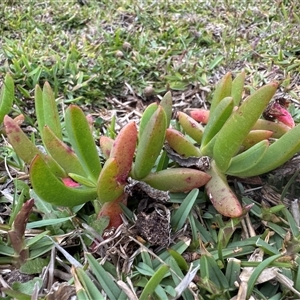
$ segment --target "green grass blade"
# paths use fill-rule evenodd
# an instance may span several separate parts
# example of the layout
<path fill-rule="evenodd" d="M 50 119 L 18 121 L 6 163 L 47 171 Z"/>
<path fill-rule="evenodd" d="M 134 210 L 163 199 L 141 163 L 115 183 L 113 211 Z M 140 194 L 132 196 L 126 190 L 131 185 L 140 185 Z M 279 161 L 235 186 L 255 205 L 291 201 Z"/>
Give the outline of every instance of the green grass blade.
<path fill-rule="evenodd" d="M 228 280 L 229 286 L 229 288 L 234 289 L 236 289 L 237 288 L 235 284 L 239 279 L 239 277 L 241 270 L 241 261 L 235 258 L 228 258 L 228 262 L 225 275 Z"/>
<path fill-rule="evenodd" d="M 155 272 L 153 268 L 152 268 L 148 265 L 142 262 L 139 262 L 137 266 L 135 267 L 138 271 L 141 274 L 145 276 L 153 276 Z"/>
<path fill-rule="evenodd" d="M 90 278 L 82 268 L 76 268 L 76 272 L 80 281 L 83 286 L 85 291 L 88 295 L 90 299 L 104 300 L 105 299 L 100 292 L 93 282 Z"/>
<path fill-rule="evenodd" d="M 174 245 L 173 244 L 170 248 L 176 251 L 180 254 L 182 254 L 190 245 L 190 240 L 185 240 L 187 241 L 180 241 Z M 161 261 L 156 258 L 156 259 L 153 260 L 152 263 L 154 269 L 158 267 L 161 263 L 161 262 L 162 261 L 166 261 L 170 256 L 169 252 L 165 250 L 159 256 L 159 257 L 161 260 Z"/>
<path fill-rule="evenodd" d="M 186 261 L 183 257 L 183 256 L 179 254 L 179 253 L 172 249 L 168 249 L 168 251 L 173 258 L 174 258 L 181 270 L 186 271 L 188 271 L 189 266 L 188 265 Z"/>
<path fill-rule="evenodd" d="M 271 255 L 274 255 L 279 254 L 279 250 L 267 243 L 263 240 L 259 238 L 256 243 L 256 246 L 260 248 L 264 251 L 264 253 Z"/>
<path fill-rule="evenodd" d="M 287 219 L 289 226 L 291 230 L 292 235 L 295 237 L 299 237 L 300 233 L 299 228 L 294 218 L 288 209 L 286 207 L 282 209 L 282 213 L 284 214 L 286 219 Z"/>
<path fill-rule="evenodd" d="M 49 231 L 43 231 L 43 232 L 27 240 L 26 241 L 26 247 L 30 247 L 40 241 L 43 237 L 48 235 L 51 232 Z M 28 225 L 31 223 L 27 223 L 26 229 L 27 227 L 28 229 Z"/>
<path fill-rule="evenodd" d="M 151 258 L 149 254 L 146 250 L 142 249 L 141 251 L 141 255 L 142 261 L 152 269 L 152 267 L 153 269 L 152 262 Z"/>
<path fill-rule="evenodd" d="M 179 208 L 172 217 L 171 220 L 171 225 L 174 229 L 176 231 L 182 228 L 195 202 L 198 195 L 199 191 L 198 189 L 193 189 L 187 196 L 182 203 Z"/>
<path fill-rule="evenodd" d="M 204 254 L 203 254 L 200 259 L 200 269 L 201 277 L 209 280 L 215 284 L 218 289 L 222 290 L 228 289 L 229 285 L 228 280 L 220 269 L 215 259 L 211 256 Z"/>
<path fill-rule="evenodd" d="M 177 296 L 180 295 L 186 291 L 188 287 L 195 277 L 196 274 L 200 267 L 200 265 L 196 266 L 193 270 L 191 265 L 190 270 L 188 270 L 186 274 L 180 283 L 180 284 L 177 285 L 175 289 L 177 293 Z"/>
<path fill-rule="evenodd" d="M 122 291 L 108 272 L 105 271 L 105 270 L 93 256 L 89 253 L 87 253 L 86 256 L 87 259 L 90 267 L 93 273 L 99 282 L 104 291 L 107 295 L 109 300 L 117 300 Z"/>
<path fill-rule="evenodd" d="M 42 227 L 51 226 L 66 222 L 72 219 L 73 217 L 71 216 L 69 217 L 53 219 L 48 219 L 40 220 L 28 223 L 26 227 L 28 229 L 40 228 Z"/>
<path fill-rule="evenodd" d="M 152 295 L 159 284 L 169 270 L 169 266 L 167 265 L 162 265 L 155 273 L 148 282 L 143 290 L 143 291 L 139 299 L 141 300 L 145 300 L 149 299 L 148 297 Z"/>
<path fill-rule="evenodd" d="M 167 262 L 170 267 L 174 272 L 171 272 L 171 276 L 174 282 L 177 287 L 181 284 L 182 280 L 184 277 L 184 275 L 177 263 L 175 259 L 172 257 L 170 257 L 167 261 Z M 192 299 L 192 295 L 190 291 L 188 289 L 184 289 L 186 290 L 182 292 L 182 297 L 186 300 Z M 180 293 L 179 288 L 178 289 L 177 293 L 179 294 Z M 175 275 L 174 273 L 175 271 Z"/>
<path fill-rule="evenodd" d="M 261 262 L 258 267 L 256 267 L 249 279 L 248 282 L 247 299 L 249 298 L 252 292 L 257 280 L 259 276 L 271 263 L 283 255 L 281 254 L 277 254 L 266 259 Z"/>

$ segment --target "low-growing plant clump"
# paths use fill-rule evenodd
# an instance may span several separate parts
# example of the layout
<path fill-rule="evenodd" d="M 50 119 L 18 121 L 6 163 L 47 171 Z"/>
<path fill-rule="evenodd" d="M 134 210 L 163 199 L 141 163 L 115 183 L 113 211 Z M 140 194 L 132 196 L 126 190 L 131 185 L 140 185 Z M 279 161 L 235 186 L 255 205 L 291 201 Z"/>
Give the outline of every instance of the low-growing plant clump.
<path fill-rule="evenodd" d="M 295 30 L 300 21 L 296 13 L 297 3 L 260 3 L 260 11 L 250 2 L 244 7 L 232 1 L 213 4 L 192 1 L 179 3 L 120 1 L 117 8 L 115 3 L 89 0 L 57 5 L 57 1 L 46 0 L 26 7 L 13 1 L 0 6 L 3 21 L 0 54 L 1 91 L 0 98 L 1 149 L 0 264 L 1 298 L 6 299 L 86 299 L 296 299 L 300 296 L 299 269 L 299 167 L 300 135 L 297 75 L 299 64 Z M 282 19 L 287 22 L 279 36 L 277 28 Z"/>
<path fill-rule="evenodd" d="M 46 205 L 48 212 L 67 206 L 71 210 L 63 210 L 66 217 L 55 219 L 59 223 L 66 219 L 78 229 L 93 228 L 90 234 L 83 234 L 90 241 L 84 246 L 101 256 L 107 243 L 119 244 L 133 247 L 132 240 L 141 250 L 149 245 L 156 247 L 172 247 L 163 254 L 169 255 L 172 262 L 161 264 L 141 291 L 140 299 L 152 295 L 179 297 L 189 297 L 190 290 L 186 289 L 200 268 L 200 279 L 196 282 L 199 296 L 212 293 L 221 297 L 225 292 L 227 299 L 234 289 L 240 291 L 245 286 L 235 287 L 227 280 L 232 276 L 243 276 L 245 270 L 241 271 L 241 260 L 226 262 L 221 247 L 217 252 L 216 260 L 212 259 L 211 248 L 202 243 L 208 233 L 195 215 L 198 206 L 197 201 L 200 194 L 202 206 L 206 201 L 211 201 L 220 224 L 224 224 L 219 233 L 219 246 L 231 250 L 235 233 L 244 219 L 256 205 L 248 200 L 243 205 L 226 180 L 227 175 L 243 178 L 251 177 L 269 172 L 285 163 L 300 150 L 299 131 L 286 107 L 277 102 L 270 102 L 278 87 L 277 81 L 267 84 L 243 99 L 245 73 L 241 72 L 233 81 L 230 73 L 226 74 L 216 86 L 209 111 L 192 110 L 189 115 L 178 111 L 176 120 L 172 118 L 173 113 L 171 92 L 166 93 L 159 103 L 152 103 L 145 110 L 138 125 L 132 121 L 127 124 L 117 133 L 106 130 L 107 135 L 101 135 L 98 148 L 95 142 L 93 123 L 77 105 L 70 105 L 62 119 L 56 105 L 53 91 L 47 82 L 42 89 L 37 85 L 35 89 L 35 108 L 40 141 L 33 142 L 21 129 L 22 116 L 12 118 L 8 116 L 14 95 L 14 85 L 10 75 L 6 76 L 1 95 L 1 110 L 5 133 L 14 153 L 7 162 L 12 165 L 19 161 L 19 167 L 29 166 L 30 189 L 27 185 L 27 191 L 31 196 L 29 201 L 22 192 L 17 202 L 17 208 L 7 228 L 2 228 L 7 232 L 8 242 L 2 246 L 8 262 L 18 268 L 30 265 L 38 259 L 42 266 L 48 262 L 32 255 L 32 247 L 47 239 L 48 245 L 38 256 L 42 255 L 55 245 L 72 264 L 77 296 L 93 294 L 99 298 L 101 293 L 85 274 L 80 263 L 70 257 L 60 245 L 51 238 L 50 231 L 43 231 L 33 239 L 25 239 L 25 226 L 34 226 L 35 222 L 28 222 L 33 212 L 34 202 L 38 207 Z M 184 250 L 188 248 L 199 253 L 200 257 L 188 263 L 177 248 L 181 242 L 176 237 L 187 220 L 192 234 L 191 239 L 184 242 Z M 91 254 L 85 254 L 93 274 L 98 278 L 100 286 L 108 293 L 102 282 L 107 271 L 100 266 Z M 269 244 L 270 234 L 268 229 L 262 236 L 266 238 L 256 237 L 268 246 L 269 263 L 282 258 L 286 253 L 279 250 L 269 252 L 273 246 Z M 171 270 L 184 282 L 184 288 L 175 280 L 168 288 L 168 292 L 162 289 L 164 279 Z M 261 264 L 249 278 L 247 295 L 251 295 L 258 276 L 265 271 Z M 88 201 L 92 203 L 94 219 L 90 224 L 84 226 L 85 205 Z M 118 297 L 129 295 L 123 284 L 118 281 Z M 278 205 L 275 209 L 292 218 L 284 205 Z M 216 263 L 223 260 L 227 278 Z M 170 207 L 174 200 L 181 203 L 180 208 Z M 218 286 L 211 276 L 216 276 L 223 284 Z M 110 288 L 117 283 L 111 278 L 107 283 Z M 229 224 L 223 223 L 222 216 L 231 218 Z M 16 290 L 4 289 L 10 295 L 16 294 Z M 206 125 L 198 123 L 195 119 L 208 121 Z M 126 230 L 125 238 L 118 235 Z M 139 235 L 143 240 L 142 245 L 137 239 Z M 41 222 L 47 227 L 47 218 Z M 296 241 L 297 236 L 293 235 L 291 242 Z M 269 120 L 261 119 L 262 115 L 266 115 Z M 128 265 L 125 275 L 132 269 Z M 126 260 L 117 264 L 125 266 Z M 294 235 L 299 233 L 295 226 Z M 53 219 L 48 225 L 54 226 Z M 140 294 L 137 288 L 134 295 Z M 202 185 L 206 190 L 200 192 Z M 79 290 L 81 283 L 85 288 Z"/>

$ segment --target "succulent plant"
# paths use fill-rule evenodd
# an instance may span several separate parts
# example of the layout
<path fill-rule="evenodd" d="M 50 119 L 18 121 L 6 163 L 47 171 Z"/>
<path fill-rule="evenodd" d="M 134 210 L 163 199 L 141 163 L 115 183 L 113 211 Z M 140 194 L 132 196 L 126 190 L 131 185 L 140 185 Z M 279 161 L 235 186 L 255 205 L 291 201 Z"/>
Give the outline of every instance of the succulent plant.
<path fill-rule="evenodd" d="M 77 105 L 71 105 L 66 109 L 65 118 L 65 128 L 68 137 L 64 138 L 60 122 L 59 115 L 52 90 L 47 82 L 42 89 L 37 85 L 35 91 L 35 104 L 38 127 L 44 151 L 35 146 L 28 138 L 15 120 L 6 115 L 4 119 L 5 130 L 8 138 L 15 151 L 24 162 L 30 165 L 29 173 L 32 186 L 37 195 L 45 201 L 58 206 L 66 206 L 73 207 L 97 199 L 102 205 L 99 216 L 107 216 L 111 219 L 109 226 L 116 228 L 122 223 L 120 202 L 126 205 L 128 195 L 125 190 L 129 177 L 147 182 L 155 187 L 177 192 L 189 191 L 196 187 L 202 186 L 210 179 L 209 175 L 199 170 L 176 168 L 158 171 L 154 167 L 164 145 L 166 129 L 170 122 L 172 111 L 172 99 L 169 92 L 160 104 L 153 103 L 145 110 L 140 123 L 139 130 L 134 122 L 129 122 L 118 134 L 114 140 L 105 136 L 100 136 L 100 149 L 102 149 L 102 156 L 105 161 L 102 165 L 90 126 L 90 124 L 82 110 Z"/>
<path fill-rule="evenodd" d="M 203 111 L 192 111 L 191 116 L 179 111 L 176 115 L 184 133 L 170 127 L 172 115 L 172 99 L 170 91 L 165 95 L 160 103 L 152 103 L 145 109 L 138 128 L 134 122 L 129 122 L 118 134 L 114 140 L 104 135 L 100 137 L 100 147 L 104 164 L 102 164 L 93 136 L 90 123 L 80 107 L 71 104 L 67 109 L 65 115 L 65 129 L 68 136 L 64 137 L 60 119 L 51 87 L 46 82 L 43 89 L 36 85 L 35 94 L 35 103 L 38 127 L 45 152 L 33 144 L 22 131 L 17 122 L 8 116 L 4 116 L 4 126 L 9 140 L 16 152 L 30 167 L 30 177 L 33 188 L 40 198 L 54 205 L 75 206 L 97 199 L 102 205 L 99 216 L 110 216 L 110 227 L 116 227 L 122 223 L 120 202 L 126 205 L 128 196 L 126 189 L 129 177 L 144 182 L 157 189 L 173 192 L 186 192 L 205 185 L 206 191 L 215 208 L 223 215 L 231 217 L 240 217 L 249 207 L 243 209 L 238 199 L 229 186 L 226 179 L 227 175 L 242 177 L 259 175 L 278 167 L 300 150 L 300 126 L 294 126 L 290 116 L 283 106 L 274 105 L 269 110 L 269 115 L 284 123 L 276 123 L 260 118 L 276 91 L 279 83 L 273 82 L 262 87 L 241 102 L 245 76 L 244 71 L 233 80 L 230 73 L 226 74 L 217 85 L 212 101 L 210 111 L 203 114 L 209 118 L 205 127 L 195 120 Z M 174 162 L 179 163 L 179 167 L 167 163 L 166 152 Z"/>
<path fill-rule="evenodd" d="M 166 140 L 173 149 L 184 158 L 207 156 L 211 158 L 211 167 L 205 172 L 212 177 L 206 185 L 206 191 L 215 208 L 223 215 L 231 217 L 240 217 L 243 213 L 243 209 L 238 199 L 227 183 L 226 176 L 249 177 L 259 175 L 273 170 L 291 158 L 296 152 L 300 151 L 300 126 L 293 127 L 294 123 L 286 108 L 276 105 L 277 113 L 273 117 L 281 122 L 275 123 L 260 118 L 268 106 L 278 86 L 278 82 L 272 82 L 262 87 L 241 102 L 245 76 L 243 71 L 232 81 L 230 72 L 226 74 L 217 85 L 212 101 L 210 111 L 198 110 L 191 111 L 190 116 L 181 112 L 177 114 L 178 120 L 183 130 L 190 138 L 175 129 L 167 129 Z M 202 122 L 207 123 L 205 127 L 195 122 L 195 119 Z M 196 141 L 201 147 L 195 146 Z"/>

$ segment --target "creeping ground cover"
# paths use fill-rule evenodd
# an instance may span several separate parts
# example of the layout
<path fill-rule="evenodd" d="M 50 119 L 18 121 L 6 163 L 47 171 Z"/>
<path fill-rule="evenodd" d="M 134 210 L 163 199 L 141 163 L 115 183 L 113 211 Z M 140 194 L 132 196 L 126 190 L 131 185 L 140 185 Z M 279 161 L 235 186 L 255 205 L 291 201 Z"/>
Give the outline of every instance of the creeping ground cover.
<path fill-rule="evenodd" d="M 92 0 L 28 2 L 8 1 L 0 4 L 2 24 L 0 43 L 0 129 L 1 133 L 0 162 L 1 181 L 0 216 L 0 298 L 6 299 L 154 299 L 298 299 L 300 295 L 299 268 L 299 163 L 300 141 L 299 80 L 298 3 L 264 1 L 258 8 L 255 2 L 218 1 L 214 3 L 201 1 L 175 2 L 121 1 L 117 3 Z"/>

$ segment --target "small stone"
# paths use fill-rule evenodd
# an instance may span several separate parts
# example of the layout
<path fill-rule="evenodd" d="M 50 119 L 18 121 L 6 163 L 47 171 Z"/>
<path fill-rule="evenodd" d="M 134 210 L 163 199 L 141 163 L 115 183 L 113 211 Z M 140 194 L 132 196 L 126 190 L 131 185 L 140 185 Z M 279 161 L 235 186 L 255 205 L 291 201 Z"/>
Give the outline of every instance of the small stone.
<path fill-rule="evenodd" d="M 154 86 L 147 86 L 144 90 L 144 96 L 147 98 L 149 98 L 155 95 L 155 91 L 153 87 Z"/>
<path fill-rule="evenodd" d="M 122 46 L 123 50 L 128 51 L 132 49 L 132 45 L 128 42 L 125 41 Z"/>
<path fill-rule="evenodd" d="M 124 53 L 122 51 L 118 50 L 115 52 L 115 56 L 118 58 L 123 58 L 124 57 Z"/>

